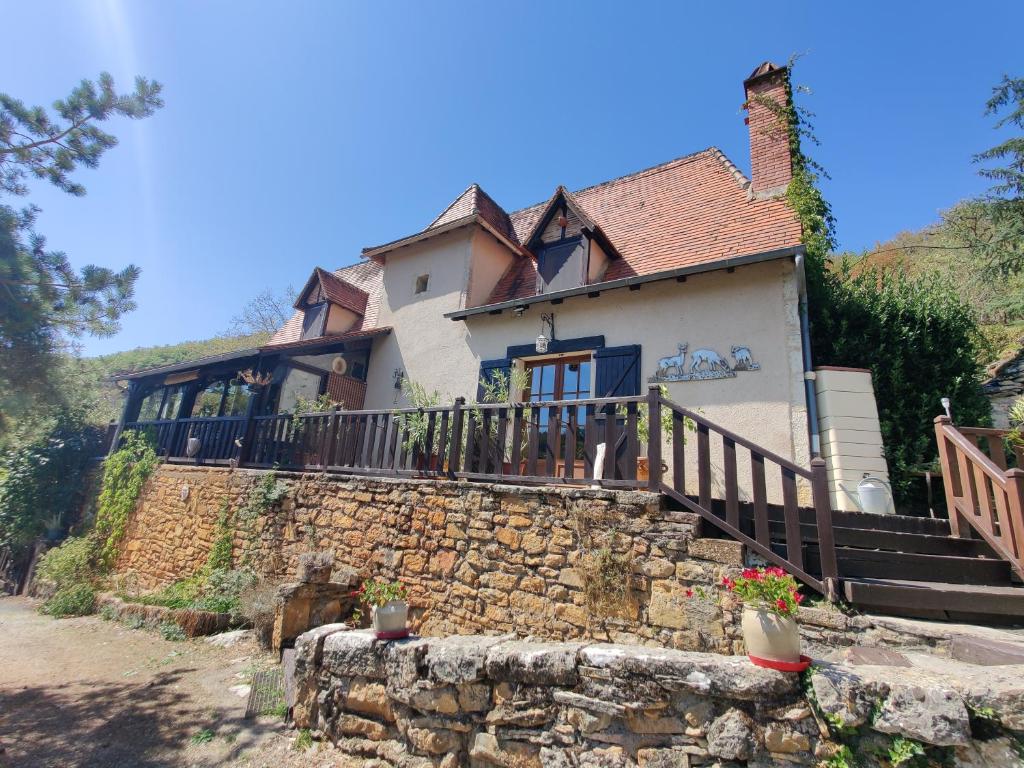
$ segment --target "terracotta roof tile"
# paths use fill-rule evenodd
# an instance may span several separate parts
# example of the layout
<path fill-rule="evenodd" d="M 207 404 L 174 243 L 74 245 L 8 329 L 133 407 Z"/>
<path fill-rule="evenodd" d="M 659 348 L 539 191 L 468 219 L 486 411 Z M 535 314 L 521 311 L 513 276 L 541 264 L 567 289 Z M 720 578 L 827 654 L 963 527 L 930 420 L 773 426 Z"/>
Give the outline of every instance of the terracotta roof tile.
<path fill-rule="evenodd" d="M 316 268 L 324 293 L 328 301 L 350 310 L 360 315 L 364 315 L 369 295 L 364 291 L 339 277 L 333 273 L 318 267 Z"/>
<path fill-rule="evenodd" d="M 504 236 L 515 244 L 519 242 L 509 216 L 477 183 L 472 184 L 457 198 L 428 226 L 427 230 L 439 227 L 470 215 L 477 214 Z"/>
<path fill-rule="evenodd" d="M 365 294 L 366 299 L 362 322 L 357 324 L 350 332 L 370 330 L 377 327 L 379 306 L 382 290 L 382 265 L 373 261 L 364 261 L 353 265 L 335 270 L 332 274 L 348 285 Z M 273 346 L 297 342 L 301 337 L 304 313 L 298 309 L 292 316 L 274 335 L 266 346 Z"/>
<path fill-rule="evenodd" d="M 747 193 L 749 182 L 717 148 L 711 148 L 661 165 L 577 191 L 573 195 L 622 256 L 610 262 L 603 280 L 611 280 L 718 261 L 726 258 L 792 246 L 800 243 L 801 231 L 798 220 L 782 198 L 754 199 Z M 501 278 L 487 304 L 536 295 L 536 264 L 534 259 L 521 259 Z M 528 235 L 545 209 L 546 202 L 510 213 L 510 219 L 520 240 Z"/>

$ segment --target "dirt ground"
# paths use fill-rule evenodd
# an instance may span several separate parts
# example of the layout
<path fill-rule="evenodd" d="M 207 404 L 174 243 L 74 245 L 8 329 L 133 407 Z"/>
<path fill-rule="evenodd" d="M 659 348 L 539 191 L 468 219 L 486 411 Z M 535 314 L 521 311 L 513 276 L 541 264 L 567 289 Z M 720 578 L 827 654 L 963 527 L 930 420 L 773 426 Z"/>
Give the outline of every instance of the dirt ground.
<path fill-rule="evenodd" d="M 150 630 L 134 630 L 95 616 L 56 620 L 39 614 L 32 599 L 4 597 L 0 599 L 0 768 L 160 768 L 232 766 L 287 768 L 350 765 L 349 761 L 335 750 L 318 744 L 302 751 L 295 742 L 297 733 L 272 716 L 245 720 L 245 685 L 255 670 L 273 665 L 274 659 L 248 638 L 225 649 L 201 639 L 173 642 Z"/>

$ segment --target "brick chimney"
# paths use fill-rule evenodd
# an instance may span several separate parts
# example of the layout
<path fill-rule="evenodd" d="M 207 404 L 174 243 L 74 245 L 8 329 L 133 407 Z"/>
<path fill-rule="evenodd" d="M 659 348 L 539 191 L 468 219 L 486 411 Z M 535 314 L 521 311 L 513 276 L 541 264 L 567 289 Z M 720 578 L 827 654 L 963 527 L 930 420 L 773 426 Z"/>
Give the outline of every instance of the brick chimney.
<path fill-rule="evenodd" d="M 789 143 L 789 126 L 762 101 L 769 99 L 780 105 L 787 104 L 788 69 L 769 62 L 764 62 L 758 66 L 744 82 L 746 101 L 744 106 L 748 111 L 747 123 L 749 128 L 751 163 L 751 192 L 754 196 L 765 197 L 783 194 L 792 176 L 791 153 Z"/>

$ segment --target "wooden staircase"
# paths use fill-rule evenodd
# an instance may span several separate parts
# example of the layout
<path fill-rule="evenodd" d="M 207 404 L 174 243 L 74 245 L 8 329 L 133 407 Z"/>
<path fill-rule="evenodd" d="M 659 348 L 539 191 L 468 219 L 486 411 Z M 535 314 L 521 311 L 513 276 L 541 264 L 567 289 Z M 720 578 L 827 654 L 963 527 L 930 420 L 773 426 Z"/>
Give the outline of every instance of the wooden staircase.
<path fill-rule="evenodd" d="M 671 409 L 674 420 L 690 419 L 696 423 L 699 494 L 685 494 L 685 479 L 678 474 L 667 483 L 656 479 L 663 494 L 680 507 L 699 513 L 708 524 L 705 535 L 720 535 L 745 542 L 753 554 L 782 567 L 810 587 L 862 609 L 911 617 L 1024 625 L 1024 587 L 1020 586 L 1024 551 L 1024 471 L 1007 467 L 1001 448 L 992 448 L 994 461 L 979 448 L 975 438 L 966 438 L 944 421 L 937 425 L 944 475 L 954 521 L 898 515 L 872 515 L 831 510 L 822 491 L 824 464 L 816 459 L 809 472 L 662 398 L 659 406 Z M 755 485 L 753 502 L 744 502 L 730 485 L 736 483 L 736 446 L 748 453 Z M 711 447 L 715 439 L 722 439 L 726 499 L 713 498 L 709 471 Z M 785 504 L 765 503 L 765 467 L 774 464 L 782 474 Z M 814 491 L 814 508 L 798 507 L 793 488 L 797 477 L 809 483 Z M 673 466 L 684 466 L 686 441 L 673 440 Z"/>

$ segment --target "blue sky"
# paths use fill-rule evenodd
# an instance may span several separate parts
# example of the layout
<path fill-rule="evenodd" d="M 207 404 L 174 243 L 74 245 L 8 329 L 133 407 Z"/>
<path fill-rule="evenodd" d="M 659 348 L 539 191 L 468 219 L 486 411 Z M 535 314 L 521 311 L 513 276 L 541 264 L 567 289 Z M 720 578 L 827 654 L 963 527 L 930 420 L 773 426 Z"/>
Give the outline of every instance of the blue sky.
<path fill-rule="evenodd" d="M 824 187 L 837 215 L 842 248 L 860 249 L 935 220 L 939 211 L 985 188 L 969 156 L 1000 138 L 981 111 L 992 86 L 1004 74 L 1024 74 L 1019 35 L 1024 23 L 1021 3 L 811 3 L 343 2 L 54 2 L 7 3 L 0 89 L 31 103 L 50 104 L 80 79 L 107 70 L 126 88 L 137 73 L 164 83 L 166 107 L 148 120 L 109 126 L 122 140 L 97 169 L 77 174 L 90 193 L 79 200 L 38 184 L 29 199 L 43 208 L 38 229 L 77 264 L 139 265 L 138 310 L 125 317 L 121 333 L 111 339 L 84 339 L 87 355 L 221 333 L 244 302 L 268 286 L 301 285 L 314 266 L 337 267 L 357 261 L 360 249 L 419 230 L 471 182 L 478 182 L 509 211 L 545 199 L 558 183 L 576 189 L 716 144 L 743 169 L 750 169 L 741 81 L 759 62 L 803 54 L 794 79 L 815 91 L 803 102 L 814 111 L 822 146 L 813 152 L 833 177 Z"/>

